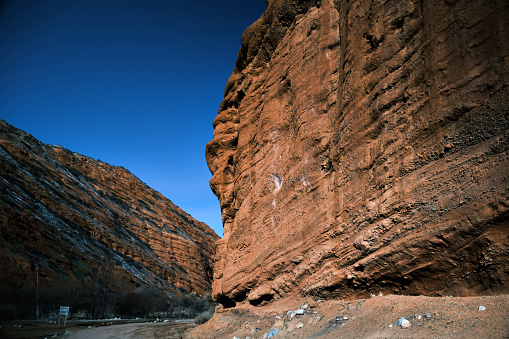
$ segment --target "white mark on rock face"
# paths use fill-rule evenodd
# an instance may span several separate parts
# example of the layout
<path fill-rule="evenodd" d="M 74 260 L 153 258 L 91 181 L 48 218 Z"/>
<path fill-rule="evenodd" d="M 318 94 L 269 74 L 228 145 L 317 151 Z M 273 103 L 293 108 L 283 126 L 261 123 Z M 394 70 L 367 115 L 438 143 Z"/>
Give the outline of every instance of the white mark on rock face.
<path fill-rule="evenodd" d="M 301 181 L 303 185 L 303 186 L 307 188 L 309 185 L 310 187 L 310 182 L 303 176 L 301 177 Z"/>
<path fill-rule="evenodd" d="M 280 131 L 276 130 L 272 132 L 271 135 L 271 141 L 273 141 L 279 137 L 279 132 Z"/>
<path fill-rule="evenodd" d="M 276 175 L 272 174 L 270 176 L 271 181 L 272 179 L 275 185 L 275 192 L 277 192 L 281 189 L 284 179 L 284 177 L 282 176 L 280 177 Z"/>

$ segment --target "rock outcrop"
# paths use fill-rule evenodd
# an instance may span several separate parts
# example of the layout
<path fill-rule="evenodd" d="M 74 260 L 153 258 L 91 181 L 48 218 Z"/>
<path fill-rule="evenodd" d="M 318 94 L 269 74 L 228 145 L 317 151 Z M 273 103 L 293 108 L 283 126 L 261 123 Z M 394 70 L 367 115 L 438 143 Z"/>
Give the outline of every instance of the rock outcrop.
<path fill-rule="evenodd" d="M 60 286 L 70 281 L 91 280 L 113 291 L 125 291 L 140 286 L 156 286 L 176 295 L 196 292 L 203 295 L 211 289 L 214 243 L 219 237 L 206 225 L 194 219 L 160 194 L 146 185 L 124 168 L 113 166 L 70 151 L 62 147 L 43 144 L 28 134 L 11 126 L 0 119 L 0 259 L 2 266 L 0 273 L 0 286 L 35 286 L 36 275 L 35 270 L 38 265 L 41 287 Z"/>
<path fill-rule="evenodd" d="M 236 66 L 225 88 L 225 98 L 214 121 L 215 133 L 205 152 L 213 177 L 210 183 L 221 204 L 225 235 L 218 243 L 213 288 L 213 296 L 226 307 L 248 300 L 253 306 L 293 294 L 351 298 L 383 293 L 438 295 L 464 295 L 507 293 L 509 281 L 509 96 L 509 9 L 506 1 L 425 1 L 271 0 L 264 15 L 244 32 Z"/>

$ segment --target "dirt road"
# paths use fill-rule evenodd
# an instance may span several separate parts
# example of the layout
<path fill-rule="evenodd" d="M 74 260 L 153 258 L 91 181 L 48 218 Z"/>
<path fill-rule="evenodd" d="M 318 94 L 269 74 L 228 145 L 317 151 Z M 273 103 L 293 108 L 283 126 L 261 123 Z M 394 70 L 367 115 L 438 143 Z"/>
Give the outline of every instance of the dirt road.
<path fill-rule="evenodd" d="M 191 322 L 169 322 L 167 323 L 141 323 L 129 324 L 115 325 L 85 329 L 76 331 L 67 336 L 68 339 L 88 339 L 92 338 L 99 339 L 125 339 L 152 338 L 156 339 L 163 338 L 178 338 L 186 329 L 196 326 Z"/>

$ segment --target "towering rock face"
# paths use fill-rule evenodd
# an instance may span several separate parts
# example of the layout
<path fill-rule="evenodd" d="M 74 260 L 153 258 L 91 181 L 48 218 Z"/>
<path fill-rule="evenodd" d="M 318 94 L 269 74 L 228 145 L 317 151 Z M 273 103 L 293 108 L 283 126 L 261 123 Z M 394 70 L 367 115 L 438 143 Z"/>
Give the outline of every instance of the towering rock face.
<path fill-rule="evenodd" d="M 508 106 L 509 72 L 509 9 L 505 1 L 424 1 L 420 0 L 372 1 L 325 0 L 321 1 L 270 0 L 265 14 L 244 33 L 237 63 L 225 90 L 225 97 L 214 123 L 214 138 L 207 146 L 207 162 L 213 174 L 211 186 L 221 203 L 225 234 L 218 244 L 213 289 L 215 298 L 227 307 L 246 300 L 255 305 L 295 293 L 329 297 L 359 297 L 378 292 L 435 295 L 462 295 L 508 292 L 509 274 L 509 111 Z"/>
<path fill-rule="evenodd" d="M 0 272 L 0 286 L 35 286 L 35 265 L 39 266 L 40 283 L 41 287 L 58 286 L 72 281 L 93 280 L 114 291 L 124 291 L 137 286 L 154 285 L 175 294 L 196 292 L 202 295 L 211 289 L 212 270 L 214 250 L 213 244 L 219 237 L 206 225 L 194 219 L 157 192 L 151 189 L 125 169 L 107 164 L 70 151 L 61 147 L 41 143 L 28 134 L 11 126 L 0 119 L 0 260 L 2 264 Z"/>

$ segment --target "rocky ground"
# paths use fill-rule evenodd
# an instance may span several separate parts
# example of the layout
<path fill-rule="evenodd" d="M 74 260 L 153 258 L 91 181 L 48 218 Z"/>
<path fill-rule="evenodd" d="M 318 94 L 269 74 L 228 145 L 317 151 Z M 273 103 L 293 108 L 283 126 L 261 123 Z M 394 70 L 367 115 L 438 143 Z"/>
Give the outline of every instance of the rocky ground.
<path fill-rule="evenodd" d="M 284 299 L 259 308 L 244 304 L 232 309 L 218 309 L 212 320 L 205 324 L 187 332 L 187 338 L 253 338 L 368 338 L 509 338 L 509 295 L 473 297 L 434 297 L 389 295 L 349 301 L 336 300 L 324 301 L 302 298 Z M 397 323 L 400 318 L 406 318 L 411 326 L 404 328 Z"/>

